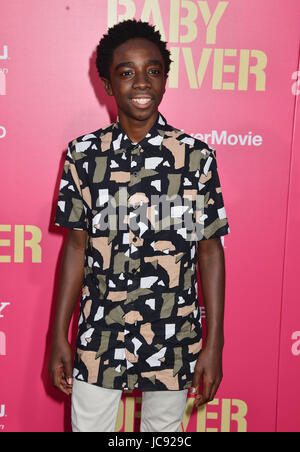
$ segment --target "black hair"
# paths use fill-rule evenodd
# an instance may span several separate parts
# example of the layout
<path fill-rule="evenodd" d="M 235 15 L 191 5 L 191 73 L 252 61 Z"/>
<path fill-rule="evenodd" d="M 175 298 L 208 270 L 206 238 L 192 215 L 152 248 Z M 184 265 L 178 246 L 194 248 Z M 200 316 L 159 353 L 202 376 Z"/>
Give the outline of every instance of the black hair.
<path fill-rule="evenodd" d="M 104 34 L 97 47 L 96 67 L 100 77 L 103 77 L 109 80 L 110 78 L 109 73 L 109 69 L 112 63 L 114 50 L 119 46 L 130 39 L 139 38 L 147 39 L 157 45 L 163 57 L 165 65 L 165 76 L 167 76 L 170 69 L 170 65 L 172 61 L 170 58 L 170 52 L 166 46 L 166 42 L 162 41 L 160 32 L 155 30 L 155 27 L 146 22 L 138 21 L 135 19 L 129 19 L 121 22 L 108 29 L 107 34 Z"/>

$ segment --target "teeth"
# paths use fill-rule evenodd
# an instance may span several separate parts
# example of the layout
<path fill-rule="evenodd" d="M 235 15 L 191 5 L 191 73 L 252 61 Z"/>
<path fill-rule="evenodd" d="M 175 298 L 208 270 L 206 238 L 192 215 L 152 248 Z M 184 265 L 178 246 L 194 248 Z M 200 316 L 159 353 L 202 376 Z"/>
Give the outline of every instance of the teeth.
<path fill-rule="evenodd" d="M 140 104 L 144 104 L 148 103 L 151 99 L 147 98 L 141 98 L 137 99 L 133 99 L 134 101 Z"/>

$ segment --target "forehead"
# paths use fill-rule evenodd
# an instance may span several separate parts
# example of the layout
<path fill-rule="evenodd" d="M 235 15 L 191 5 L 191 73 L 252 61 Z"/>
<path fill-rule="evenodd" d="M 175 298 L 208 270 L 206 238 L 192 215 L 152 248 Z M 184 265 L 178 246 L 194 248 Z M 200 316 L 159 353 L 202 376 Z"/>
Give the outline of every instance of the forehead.
<path fill-rule="evenodd" d="M 163 57 L 158 47 L 152 42 L 146 39 L 142 38 L 135 38 L 127 41 L 120 45 L 114 50 L 113 61 L 113 65 L 116 65 L 122 62 L 127 62 L 129 61 L 134 63 L 135 61 L 139 62 L 142 60 L 160 60 L 163 65 L 164 62 Z"/>

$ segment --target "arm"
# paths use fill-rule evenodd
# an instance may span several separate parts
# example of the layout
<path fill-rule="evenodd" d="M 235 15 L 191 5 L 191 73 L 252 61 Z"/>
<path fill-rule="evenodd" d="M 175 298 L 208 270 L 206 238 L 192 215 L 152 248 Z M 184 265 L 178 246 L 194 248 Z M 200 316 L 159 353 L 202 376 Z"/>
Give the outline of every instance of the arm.
<path fill-rule="evenodd" d="M 70 229 L 64 251 L 61 270 L 59 291 L 56 312 L 56 316 L 53 331 L 51 355 L 48 368 L 54 386 L 59 389 L 67 395 L 71 393 L 72 383 L 72 361 L 73 357 L 71 347 L 68 341 L 68 335 L 69 327 L 79 293 L 82 287 L 83 279 L 85 249 L 86 237 L 87 231 L 71 230 Z"/>
<path fill-rule="evenodd" d="M 196 362 L 192 386 L 197 391 L 201 379 L 203 379 L 203 394 L 196 395 L 195 400 L 195 406 L 202 405 L 213 400 L 223 376 L 222 371 L 222 355 L 224 343 L 224 333 L 223 329 L 224 317 L 225 277 L 225 266 L 223 246 L 219 237 L 211 239 L 199 241 L 197 250 L 200 276 L 203 294 L 204 303 L 206 308 L 207 328 L 207 338 L 205 347 L 200 354 Z"/>

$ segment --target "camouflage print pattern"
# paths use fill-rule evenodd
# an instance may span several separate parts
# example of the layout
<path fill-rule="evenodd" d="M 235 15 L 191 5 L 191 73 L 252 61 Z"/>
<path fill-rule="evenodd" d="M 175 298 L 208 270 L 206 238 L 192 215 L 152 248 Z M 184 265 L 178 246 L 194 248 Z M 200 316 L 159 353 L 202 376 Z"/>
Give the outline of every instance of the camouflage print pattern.
<path fill-rule="evenodd" d="M 182 390 L 191 386 L 195 364 L 202 348 L 202 330 L 197 291 L 197 241 L 227 235 L 229 230 L 217 168 L 215 151 L 205 143 L 169 125 L 159 112 L 156 122 L 143 140 L 134 144 L 123 131 L 118 118 L 115 123 L 80 137 L 69 143 L 61 181 L 55 221 L 56 225 L 79 230 L 87 230 L 84 271 L 73 378 L 106 388 L 130 390 Z M 170 208 L 163 210 L 164 205 L 156 205 L 155 200 L 163 196 Z M 181 221 L 188 211 L 194 220 L 192 226 Z"/>

